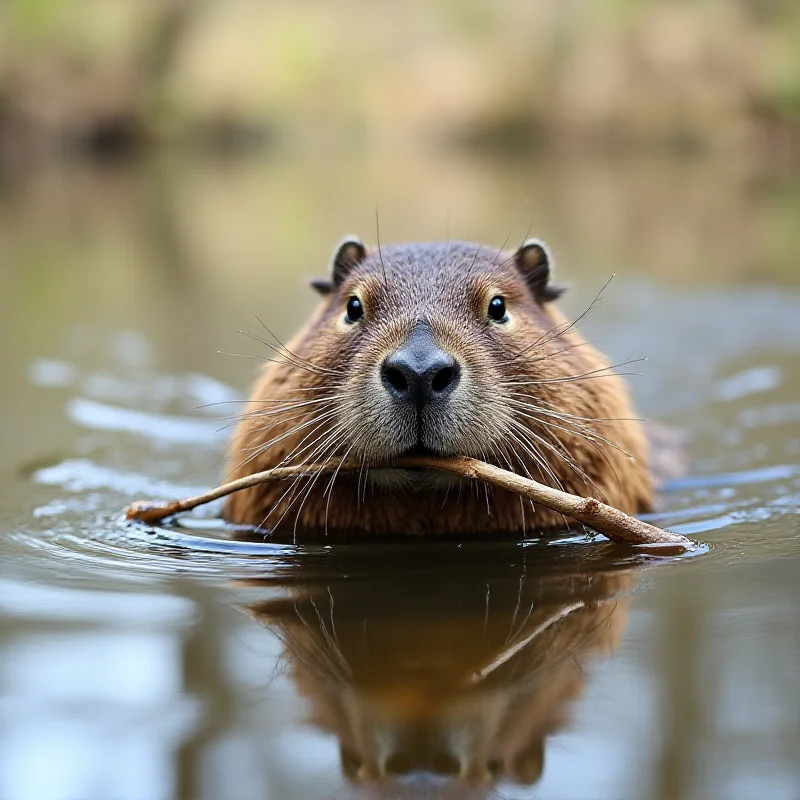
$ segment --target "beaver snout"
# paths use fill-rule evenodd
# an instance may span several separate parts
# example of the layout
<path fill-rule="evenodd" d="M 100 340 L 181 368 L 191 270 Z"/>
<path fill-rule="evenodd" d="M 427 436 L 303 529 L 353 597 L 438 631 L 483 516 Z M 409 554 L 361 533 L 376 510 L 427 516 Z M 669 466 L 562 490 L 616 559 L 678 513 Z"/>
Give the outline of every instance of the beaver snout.
<path fill-rule="evenodd" d="M 441 349 L 437 343 L 429 326 L 425 323 L 417 323 L 403 345 L 385 359 L 381 367 L 381 381 L 390 395 L 398 400 L 422 405 L 451 394 L 458 384 L 460 377 L 460 367 L 455 358 Z"/>

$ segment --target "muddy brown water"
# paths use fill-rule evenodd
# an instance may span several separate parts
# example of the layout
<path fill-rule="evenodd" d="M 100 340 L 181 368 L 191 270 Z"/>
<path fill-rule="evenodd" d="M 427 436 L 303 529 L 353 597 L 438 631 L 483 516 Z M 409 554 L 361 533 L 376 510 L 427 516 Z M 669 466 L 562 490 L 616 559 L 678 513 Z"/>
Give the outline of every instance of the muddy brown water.
<path fill-rule="evenodd" d="M 123 800 L 395 797 L 608 798 L 800 798 L 800 515 L 800 184 L 783 174 L 765 175 L 718 163 L 519 164 L 355 158 L 335 169 L 298 158 L 210 163 L 180 158 L 105 169 L 53 167 L 0 188 L 0 327 L 3 342 L 0 480 L 0 799 L 5 800 Z M 703 543 L 692 557 L 668 558 L 577 536 L 529 542 L 312 547 L 231 543 L 206 512 L 193 526 L 154 530 L 122 526 L 119 512 L 132 497 L 173 498 L 214 484 L 221 474 L 226 404 L 243 397 L 255 363 L 216 352 L 262 353 L 236 329 L 255 330 L 254 311 L 286 337 L 315 303 L 303 281 L 323 271 L 332 243 L 349 230 L 371 239 L 377 203 L 386 240 L 460 238 L 502 242 L 517 216 L 521 238 L 529 224 L 556 250 L 561 276 L 576 283 L 566 308 L 578 315 L 612 273 L 618 274 L 583 329 L 618 361 L 648 356 L 631 379 L 641 413 L 685 431 L 693 472 L 668 486 L 654 519 Z"/>

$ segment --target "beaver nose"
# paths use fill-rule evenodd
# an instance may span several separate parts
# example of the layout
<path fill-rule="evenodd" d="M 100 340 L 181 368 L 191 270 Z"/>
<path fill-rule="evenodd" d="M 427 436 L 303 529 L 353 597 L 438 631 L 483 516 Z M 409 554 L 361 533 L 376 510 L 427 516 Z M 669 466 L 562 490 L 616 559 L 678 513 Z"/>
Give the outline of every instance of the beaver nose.
<path fill-rule="evenodd" d="M 381 370 L 382 382 L 391 395 L 401 400 L 410 400 L 421 404 L 450 394 L 458 384 L 460 373 L 459 367 L 454 357 L 443 351 L 437 344 L 430 328 L 424 323 L 418 323 L 404 344 L 384 361 Z"/>

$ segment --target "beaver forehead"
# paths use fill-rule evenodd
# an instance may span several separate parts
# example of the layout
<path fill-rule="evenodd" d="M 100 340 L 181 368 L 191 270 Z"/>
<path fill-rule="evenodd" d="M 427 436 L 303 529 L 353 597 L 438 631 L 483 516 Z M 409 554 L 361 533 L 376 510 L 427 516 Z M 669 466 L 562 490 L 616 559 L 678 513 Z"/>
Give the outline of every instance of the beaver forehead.
<path fill-rule="evenodd" d="M 372 285 L 382 294 L 398 295 L 407 309 L 411 305 L 426 306 L 433 300 L 446 298 L 452 302 L 466 299 L 467 280 L 485 282 L 492 278 L 508 280 L 510 275 L 516 276 L 515 271 L 507 269 L 509 256 L 505 255 L 498 249 L 465 242 L 419 243 L 393 245 L 373 250 L 361 263 L 353 276 L 356 280 L 370 277 Z"/>

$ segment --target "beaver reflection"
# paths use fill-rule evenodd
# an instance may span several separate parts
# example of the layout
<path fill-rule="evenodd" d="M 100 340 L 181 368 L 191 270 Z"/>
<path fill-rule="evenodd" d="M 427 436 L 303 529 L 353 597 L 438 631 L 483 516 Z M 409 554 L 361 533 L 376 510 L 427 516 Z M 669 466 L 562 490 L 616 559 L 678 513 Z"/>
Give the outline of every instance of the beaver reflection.
<path fill-rule="evenodd" d="M 426 554 L 424 570 L 383 557 L 370 559 L 361 578 L 353 568 L 349 578 L 295 586 L 288 598 L 256 604 L 247 609 L 281 638 L 297 689 L 312 702 L 312 722 L 339 737 L 342 772 L 353 784 L 376 789 L 375 794 L 396 797 L 419 786 L 439 786 L 437 797 L 456 789 L 460 798 L 470 789 L 481 795 L 503 780 L 528 785 L 538 781 L 544 768 L 545 739 L 567 722 L 570 702 L 582 692 L 587 661 L 615 648 L 624 630 L 626 601 L 619 596 L 630 586 L 636 564 L 616 565 L 611 559 L 612 547 L 597 549 L 583 545 L 571 551 L 559 546 L 557 559 L 542 560 L 542 545 L 533 559 L 523 548 L 503 549 L 504 557 L 487 559 L 487 548 L 467 557 L 460 551 L 439 555 L 438 564 Z"/>

